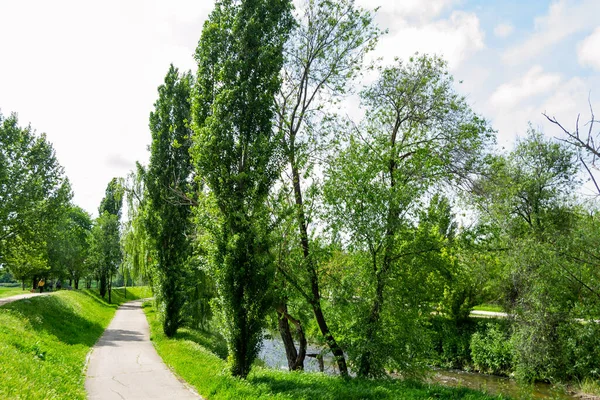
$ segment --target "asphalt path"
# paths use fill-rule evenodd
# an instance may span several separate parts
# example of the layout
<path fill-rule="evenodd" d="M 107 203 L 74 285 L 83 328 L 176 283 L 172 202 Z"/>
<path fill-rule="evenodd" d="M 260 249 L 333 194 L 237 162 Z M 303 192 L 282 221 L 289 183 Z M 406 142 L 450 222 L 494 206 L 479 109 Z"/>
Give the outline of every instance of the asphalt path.
<path fill-rule="evenodd" d="M 152 399 L 200 399 L 202 398 L 182 381 L 178 380 L 162 361 L 149 339 L 149 327 L 146 317 L 141 308 L 142 300 L 136 300 L 122 305 L 116 312 L 115 316 L 103 335 L 93 349 L 89 357 L 85 385 L 89 400 L 106 400 L 113 399 L 117 400 Z"/>
<path fill-rule="evenodd" d="M 27 299 L 34 297 L 48 295 L 49 295 L 55 292 L 45 292 L 43 293 L 29 293 L 12 296 L 0 299 L 0 306 L 2 306 L 9 303 L 20 300 Z"/>

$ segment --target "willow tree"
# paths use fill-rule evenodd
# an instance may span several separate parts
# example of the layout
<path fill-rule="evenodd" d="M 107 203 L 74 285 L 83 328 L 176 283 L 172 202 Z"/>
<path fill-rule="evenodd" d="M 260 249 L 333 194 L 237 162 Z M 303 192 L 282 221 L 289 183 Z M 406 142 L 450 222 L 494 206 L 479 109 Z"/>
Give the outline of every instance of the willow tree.
<path fill-rule="evenodd" d="M 231 370 L 234 376 L 246 377 L 259 350 L 264 318 L 271 303 L 267 295 L 272 276 L 273 261 L 269 251 L 268 230 L 265 223 L 267 216 L 266 198 L 279 170 L 279 161 L 276 153 L 278 139 L 272 123 L 274 115 L 274 97 L 281 85 L 280 74 L 283 63 L 282 50 L 293 22 L 290 0 L 223 0 L 218 2 L 206 23 L 196 53 L 198 71 L 194 99 L 195 146 L 193 152 L 200 176 L 204 179 L 216 203 L 219 223 L 213 232 L 217 248 L 214 259 L 214 270 L 232 363 Z"/>
<path fill-rule="evenodd" d="M 182 291 L 184 270 L 189 254 L 189 233 L 191 208 L 189 202 L 182 200 L 191 189 L 191 177 L 192 169 L 189 151 L 191 140 L 191 129 L 188 122 L 190 115 L 190 89 L 192 80 L 191 73 L 180 75 L 177 69 L 171 65 L 164 82 L 158 89 L 159 97 L 155 104 L 155 109 L 150 116 L 150 128 L 152 136 L 150 162 L 144 178 L 148 195 L 147 214 L 148 231 L 152 239 L 158 259 L 157 265 L 158 279 L 158 300 L 164 305 L 163 332 L 171 338 L 176 332 L 181 322 L 180 312 L 184 302 Z"/>

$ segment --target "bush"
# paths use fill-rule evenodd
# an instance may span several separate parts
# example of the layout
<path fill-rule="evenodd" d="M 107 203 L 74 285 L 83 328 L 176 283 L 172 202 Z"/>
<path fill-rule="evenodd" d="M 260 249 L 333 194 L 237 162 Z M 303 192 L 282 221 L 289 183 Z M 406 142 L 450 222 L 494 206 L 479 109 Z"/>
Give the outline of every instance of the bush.
<path fill-rule="evenodd" d="M 490 373 L 498 375 L 508 375 L 512 367 L 512 346 L 507 333 L 500 325 L 492 325 L 484 332 L 475 332 L 471 338 L 470 345 L 471 355 L 475 368 L 481 372 Z"/>
<path fill-rule="evenodd" d="M 586 380 L 594 379 L 595 380 L 600 380 L 600 324 L 596 323 L 577 323 L 571 325 L 570 329 L 561 331 L 561 338 L 565 341 L 570 360 L 567 373 L 571 379 Z"/>
<path fill-rule="evenodd" d="M 473 334 L 478 328 L 477 322 L 472 320 L 465 320 L 458 326 L 454 320 L 441 317 L 432 318 L 431 325 L 431 334 L 434 352 L 436 353 L 436 359 L 432 360 L 432 364 L 445 368 L 453 368 L 462 369 L 466 368 L 471 364 L 470 345 L 470 339 Z"/>

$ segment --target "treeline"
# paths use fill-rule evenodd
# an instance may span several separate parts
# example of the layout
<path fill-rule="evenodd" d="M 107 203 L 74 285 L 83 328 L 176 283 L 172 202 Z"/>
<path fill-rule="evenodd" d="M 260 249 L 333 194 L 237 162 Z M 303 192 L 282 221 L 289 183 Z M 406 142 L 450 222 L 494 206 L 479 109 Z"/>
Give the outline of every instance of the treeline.
<path fill-rule="evenodd" d="M 123 195 L 122 183 L 116 177 L 107 186 L 106 195 L 99 208 L 99 217 L 93 220 L 87 212 L 73 203 L 71 186 L 55 155 L 54 149 L 43 134 L 39 135 L 30 127 L 20 127 L 16 113 L 6 117 L 0 114 L 0 270 L 5 278 L 9 275 L 21 283 L 23 287 L 43 290 L 52 286 L 78 289 L 82 280 L 89 289 L 94 282 L 104 297 L 108 291 L 110 300 L 110 286 L 121 265 L 122 249 L 120 238 L 121 225 L 120 220 Z M 121 280 L 137 278 L 135 269 L 121 270 Z"/>

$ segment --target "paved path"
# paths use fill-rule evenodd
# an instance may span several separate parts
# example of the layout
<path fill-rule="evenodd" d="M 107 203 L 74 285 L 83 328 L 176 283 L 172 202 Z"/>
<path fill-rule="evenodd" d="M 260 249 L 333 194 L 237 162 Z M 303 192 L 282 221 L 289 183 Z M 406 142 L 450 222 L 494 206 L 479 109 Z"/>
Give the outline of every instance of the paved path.
<path fill-rule="evenodd" d="M 480 310 L 472 310 L 470 314 L 471 316 L 488 317 L 494 317 L 505 318 L 509 316 L 507 313 L 503 312 L 484 311 Z"/>
<path fill-rule="evenodd" d="M 0 306 L 19 300 L 26 299 L 33 297 L 40 296 L 49 295 L 55 292 L 45 292 L 43 293 L 29 293 L 12 296 L 0 299 Z"/>
<path fill-rule="evenodd" d="M 117 311 L 114 318 L 103 335 L 93 349 L 90 355 L 85 385 L 89 400 L 98 400 L 113 399 L 117 400 L 150 399 L 201 399 L 201 397 L 176 378 L 159 357 L 149 339 L 149 327 L 144 313 L 141 308 L 142 300 L 125 303 Z"/>

